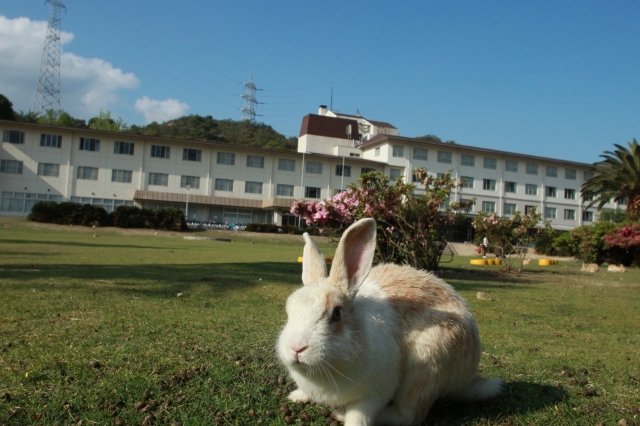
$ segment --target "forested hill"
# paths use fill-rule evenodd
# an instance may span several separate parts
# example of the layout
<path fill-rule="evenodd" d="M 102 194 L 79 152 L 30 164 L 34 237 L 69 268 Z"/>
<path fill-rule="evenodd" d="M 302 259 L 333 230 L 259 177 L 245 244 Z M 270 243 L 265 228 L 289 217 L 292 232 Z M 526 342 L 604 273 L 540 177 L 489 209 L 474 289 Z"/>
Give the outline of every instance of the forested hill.
<path fill-rule="evenodd" d="M 121 119 L 114 119 L 109 111 L 101 111 L 99 115 L 91 118 L 87 121 L 76 118 L 64 111 L 56 112 L 52 110 L 43 115 L 33 112 L 18 112 L 13 109 L 13 103 L 4 95 L 0 93 L 0 119 L 55 125 L 65 127 L 111 131 L 141 135 L 155 136 L 200 141 L 208 141 L 264 148 L 296 150 L 297 146 L 297 140 L 294 136 L 288 138 L 274 130 L 271 126 L 261 123 L 254 123 L 247 121 L 217 120 L 210 116 L 189 115 L 162 123 L 155 122 L 142 126 L 133 125 L 128 127 Z"/>
<path fill-rule="evenodd" d="M 270 126 L 260 123 L 252 123 L 247 121 L 217 120 L 209 116 L 190 115 L 161 123 L 154 122 L 144 126 L 133 126 L 123 131 L 135 134 L 193 140 L 202 140 L 264 148 L 287 149 L 296 150 L 297 138 L 288 138 L 277 132 Z"/>

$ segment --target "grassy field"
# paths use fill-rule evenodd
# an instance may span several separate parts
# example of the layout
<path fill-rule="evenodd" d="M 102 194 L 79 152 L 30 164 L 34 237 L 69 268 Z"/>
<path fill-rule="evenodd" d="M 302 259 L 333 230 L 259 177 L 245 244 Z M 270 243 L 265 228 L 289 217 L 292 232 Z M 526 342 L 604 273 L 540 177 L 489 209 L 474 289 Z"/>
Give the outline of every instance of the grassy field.
<path fill-rule="evenodd" d="M 275 356 L 274 343 L 284 319 L 285 297 L 299 285 L 300 266 L 295 262 L 302 249 L 301 237 L 227 233 L 188 234 L 218 238 L 211 240 L 185 240 L 181 234 L 49 226 L 12 219 L 0 219 L 0 425 L 57 424 L 91 425 L 212 424 L 331 424 L 326 407 L 286 403 L 286 396 L 292 385 Z M 505 274 L 496 266 L 470 266 L 467 258 L 458 257 L 438 272 L 467 298 L 476 314 L 483 341 L 482 374 L 503 378 L 506 383 L 502 397 L 475 405 L 441 400 L 433 407 L 428 424 L 509 425 L 595 425 L 640 424 L 640 269 L 617 274 L 600 271 L 594 274 L 581 273 L 573 260 L 544 268 L 531 264 L 523 274 Z M 328 255 L 333 251 L 329 242 L 323 242 Z"/>

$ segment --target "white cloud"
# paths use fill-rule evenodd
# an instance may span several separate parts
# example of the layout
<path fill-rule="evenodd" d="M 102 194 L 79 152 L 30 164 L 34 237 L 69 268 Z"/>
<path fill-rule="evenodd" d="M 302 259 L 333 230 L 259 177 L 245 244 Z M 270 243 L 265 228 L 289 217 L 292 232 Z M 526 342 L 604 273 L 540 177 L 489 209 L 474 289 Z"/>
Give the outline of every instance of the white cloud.
<path fill-rule="evenodd" d="M 62 31 L 61 36 L 62 49 L 60 70 L 61 74 L 61 108 L 74 116 L 85 118 L 97 115 L 101 110 L 109 110 L 118 100 L 118 91 L 125 89 L 133 89 L 139 86 L 139 79 L 132 73 L 125 72 L 103 59 L 82 57 L 70 52 L 65 51 L 64 46 L 73 40 L 74 34 Z M 40 70 L 40 65 L 47 28 L 47 23 L 43 21 L 33 21 L 24 17 L 12 19 L 0 16 L 0 58 L 0 92 L 7 96 L 14 104 L 14 109 L 28 111 L 32 109 Z"/>
<path fill-rule="evenodd" d="M 138 112 L 142 113 L 145 119 L 145 123 L 149 123 L 154 121 L 159 122 L 163 122 L 185 115 L 189 108 L 189 105 L 178 100 L 174 99 L 157 100 L 144 96 L 144 97 L 137 99 L 135 103 L 135 108 Z"/>

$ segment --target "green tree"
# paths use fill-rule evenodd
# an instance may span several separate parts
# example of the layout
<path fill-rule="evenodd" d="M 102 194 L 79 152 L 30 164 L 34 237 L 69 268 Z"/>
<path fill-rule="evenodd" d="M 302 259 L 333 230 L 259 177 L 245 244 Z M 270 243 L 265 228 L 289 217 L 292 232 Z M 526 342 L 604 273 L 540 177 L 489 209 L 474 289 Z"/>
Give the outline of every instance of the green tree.
<path fill-rule="evenodd" d="M 41 124 L 46 124 L 66 127 L 81 128 L 86 128 L 86 124 L 84 120 L 75 118 L 65 111 L 63 110 L 58 111 L 51 109 L 44 114 L 46 115 L 37 116 L 37 122 Z"/>
<path fill-rule="evenodd" d="M 627 200 L 627 213 L 630 220 L 640 220 L 640 145 L 635 138 L 625 147 L 615 143 L 615 151 L 606 151 L 600 155 L 603 159 L 593 165 L 593 176 L 584 183 L 581 190 L 584 198 L 594 197 L 588 206 L 596 205 L 601 208 L 612 199 L 616 201 Z"/>
<path fill-rule="evenodd" d="M 90 129 L 98 130 L 113 131 L 121 131 L 127 129 L 127 125 L 121 118 L 115 119 L 112 118 L 111 112 L 101 110 L 98 116 L 90 118 L 87 124 Z"/>
<path fill-rule="evenodd" d="M 11 101 L 7 97 L 0 93 L 0 119 L 7 120 L 16 120 L 16 115 L 13 109 L 13 105 Z"/>

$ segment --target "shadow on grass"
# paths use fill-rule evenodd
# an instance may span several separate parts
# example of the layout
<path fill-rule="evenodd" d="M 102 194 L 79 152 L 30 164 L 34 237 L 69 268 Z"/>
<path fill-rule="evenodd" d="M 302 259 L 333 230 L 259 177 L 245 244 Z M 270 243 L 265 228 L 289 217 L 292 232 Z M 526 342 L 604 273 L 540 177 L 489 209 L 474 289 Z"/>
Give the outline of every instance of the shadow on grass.
<path fill-rule="evenodd" d="M 165 247 L 146 245 L 130 245 L 122 244 L 102 243 L 98 242 L 99 240 L 95 240 L 96 242 L 58 241 L 60 240 L 34 240 L 12 239 L 0 239 L 0 243 L 24 245 L 34 244 L 37 245 L 53 245 L 57 247 L 64 246 L 77 247 L 98 248 L 102 247 L 107 248 L 143 249 L 165 249 Z"/>
<path fill-rule="evenodd" d="M 505 382 L 502 394 L 494 399 L 482 402 L 464 402 L 444 400 L 436 402 L 432 408 L 427 419 L 428 425 L 444 425 L 474 423 L 482 419 L 489 424 L 509 424 L 508 418 L 538 411 L 557 404 L 565 400 L 568 396 L 567 392 L 561 387 L 525 382 Z"/>
<path fill-rule="evenodd" d="M 261 262 L 255 263 L 200 264 L 177 265 L 173 264 L 137 265 L 23 265 L 4 265 L 0 267 L 3 279 L 12 281 L 3 283 L 2 287 L 19 289 L 27 285 L 32 288 L 50 289 L 53 282 L 56 289 L 71 288 L 78 289 L 83 280 L 90 291 L 116 291 L 147 296 L 167 296 L 186 291 L 193 287 L 208 287 L 213 293 L 223 293 L 240 290 L 270 282 L 288 285 L 300 285 L 301 266 L 295 263 Z"/>

